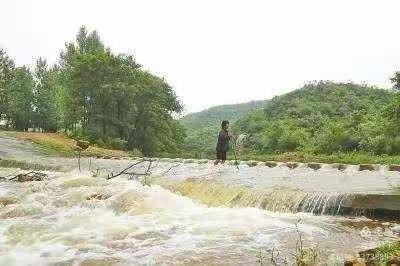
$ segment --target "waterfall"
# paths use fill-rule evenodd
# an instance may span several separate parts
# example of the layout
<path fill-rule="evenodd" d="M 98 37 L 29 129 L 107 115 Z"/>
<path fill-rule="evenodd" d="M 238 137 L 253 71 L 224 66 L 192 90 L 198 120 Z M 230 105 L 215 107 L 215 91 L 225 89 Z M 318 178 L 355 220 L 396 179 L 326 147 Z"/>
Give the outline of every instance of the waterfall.
<path fill-rule="evenodd" d="M 340 213 L 343 202 L 347 202 L 351 199 L 351 195 L 345 193 L 307 192 L 282 188 L 276 188 L 261 190 L 255 190 L 242 186 L 229 186 L 208 180 L 194 179 L 187 179 L 182 182 L 170 185 L 170 189 L 184 196 L 190 197 L 210 206 L 247 207 L 254 207 L 276 212 L 289 212 L 293 213 L 300 212 L 308 212 L 316 214 L 324 214 L 335 215 Z"/>

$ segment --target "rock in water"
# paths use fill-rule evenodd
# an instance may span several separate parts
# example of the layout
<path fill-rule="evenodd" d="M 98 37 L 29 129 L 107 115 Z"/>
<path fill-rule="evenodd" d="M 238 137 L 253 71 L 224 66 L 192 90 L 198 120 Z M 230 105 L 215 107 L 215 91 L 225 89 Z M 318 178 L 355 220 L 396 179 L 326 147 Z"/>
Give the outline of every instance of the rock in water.
<path fill-rule="evenodd" d="M 15 179 L 19 182 L 23 182 L 38 181 L 43 181 L 47 176 L 46 174 L 39 172 L 30 172 L 28 173 L 20 174 L 16 176 L 13 178 L 11 179 Z"/>
<path fill-rule="evenodd" d="M 6 206 L 10 204 L 14 204 L 15 202 L 16 201 L 12 199 L 7 197 L 0 197 L 0 206 Z"/>

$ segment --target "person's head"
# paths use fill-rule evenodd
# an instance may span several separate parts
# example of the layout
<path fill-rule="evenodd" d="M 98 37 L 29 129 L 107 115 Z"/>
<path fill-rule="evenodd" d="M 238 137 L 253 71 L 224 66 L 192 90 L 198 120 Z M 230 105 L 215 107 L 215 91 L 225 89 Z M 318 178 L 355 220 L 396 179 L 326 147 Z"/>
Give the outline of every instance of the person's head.
<path fill-rule="evenodd" d="M 227 130 L 229 126 L 229 121 L 225 120 L 223 122 L 222 120 L 221 127 L 222 129 Z"/>

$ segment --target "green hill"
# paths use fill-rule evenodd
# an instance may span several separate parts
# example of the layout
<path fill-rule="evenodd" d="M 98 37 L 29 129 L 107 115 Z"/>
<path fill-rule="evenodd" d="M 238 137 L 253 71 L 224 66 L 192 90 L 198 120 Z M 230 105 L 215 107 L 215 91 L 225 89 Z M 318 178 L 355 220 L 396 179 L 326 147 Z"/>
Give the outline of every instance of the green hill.
<path fill-rule="evenodd" d="M 318 154 L 329 154 L 340 152 L 360 151 L 379 154 L 397 154 L 400 150 L 400 144 L 392 133 L 390 124 L 387 120 L 384 111 L 393 97 L 393 92 L 368 86 L 349 83 L 320 82 L 307 84 L 302 88 L 286 94 L 275 97 L 267 103 L 264 109 L 252 112 L 241 118 L 234 124 L 235 133 L 245 133 L 249 136 L 245 144 L 249 152 L 263 153 L 302 152 Z"/>
<path fill-rule="evenodd" d="M 218 106 L 212 107 L 203 111 L 189 114 L 180 119 L 181 124 L 186 128 L 187 136 L 185 140 L 185 152 L 187 156 L 200 157 L 207 156 L 214 153 L 216 139 L 220 126 L 221 120 L 228 120 L 232 123 L 251 112 L 255 110 L 262 109 L 265 105 L 267 101 L 250 101 L 252 102 Z"/>
<path fill-rule="evenodd" d="M 328 81 L 321 81 L 307 84 L 301 88 L 269 100 L 233 105 L 216 106 L 198 113 L 189 114 L 180 120 L 187 130 L 187 134 L 183 155 L 194 157 L 209 157 L 214 154 L 215 142 L 221 120 L 226 119 L 230 120 L 233 133 L 237 135 L 244 133 L 248 136 L 241 147 L 240 154 L 241 158 L 255 158 L 259 156 L 266 158 L 276 158 L 276 156 L 295 156 L 291 159 L 302 159 L 297 156 L 337 156 L 355 156 L 384 155 L 400 155 L 400 131 L 396 123 L 388 119 L 388 108 L 395 97 L 394 92 L 370 86 L 351 83 L 336 83 Z"/>

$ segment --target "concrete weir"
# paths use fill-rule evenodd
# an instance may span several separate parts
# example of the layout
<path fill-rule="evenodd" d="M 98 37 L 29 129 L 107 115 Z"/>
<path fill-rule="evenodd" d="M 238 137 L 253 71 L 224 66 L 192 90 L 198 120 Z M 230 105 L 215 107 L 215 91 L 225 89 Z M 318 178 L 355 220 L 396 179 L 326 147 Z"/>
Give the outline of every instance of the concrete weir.
<path fill-rule="evenodd" d="M 400 216 L 400 195 L 391 195 L 369 194 L 356 194 L 346 198 L 346 199 L 341 202 L 341 214 L 351 214 L 359 216 L 360 215 L 372 218 L 381 219 L 385 219 L 398 220 Z"/>
<path fill-rule="evenodd" d="M 392 164 L 388 165 L 370 164 L 364 164 L 354 165 L 339 163 L 325 164 L 327 163 L 309 162 L 304 163 L 296 162 L 260 161 L 252 160 L 242 161 L 228 160 L 225 164 L 232 165 L 246 165 L 250 167 L 256 167 L 254 166 L 271 168 L 280 167 L 285 167 L 291 170 L 295 169 L 299 167 L 304 168 L 309 168 L 315 170 L 315 171 L 325 169 L 336 169 L 340 171 L 350 170 L 363 171 L 377 171 L 381 170 L 394 171 L 400 172 L 400 165 Z M 165 162 L 182 163 L 186 164 L 191 163 L 198 164 L 213 163 L 213 160 L 205 159 L 194 159 L 172 158 L 159 158 L 160 162 Z"/>
<path fill-rule="evenodd" d="M 207 205 L 217 207 L 222 206 L 235 207 L 253 207 L 275 212 L 283 212 L 290 213 L 305 212 L 312 213 L 316 215 L 326 215 L 363 216 L 379 220 L 398 220 L 400 216 L 400 195 L 390 194 L 357 193 L 355 192 L 349 193 L 325 191 L 306 191 L 281 187 L 277 188 L 267 186 L 263 188 L 254 186 L 251 187 L 247 186 L 230 184 L 216 180 L 210 179 L 188 178 L 176 183 L 169 184 L 168 188 L 184 196 L 189 197 Z"/>
<path fill-rule="evenodd" d="M 174 180 L 180 180 L 174 189 L 178 191 L 183 195 L 199 200 L 203 203 L 213 205 L 218 202 L 215 206 L 250 207 L 256 207 L 272 211 L 289 212 L 309 212 L 319 215 L 328 215 L 365 216 L 378 219 L 398 219 L 400 215 L 400 165 L 388 165 L 362 164 L 356 165 L 339 163 L 327 164 L 315 162 L 286 162 L 249 160 L 245 161 L 237 161 L 240 171 L 235 170 L 236 160 L 227 160 L 225 167 L 212 167 L 213 160 L 182 159 L 176 158 L 169 162 L 176 163 L 187 170 L 181 172 L 182 177 L 177 177 L 177 171 L 170 176 Z M 188 181 L 191 176 L 196 181 Z M 204 164 L 200 168 L 197 164 Z M 185 174 L 186 171 L 194 174 Z"/>

